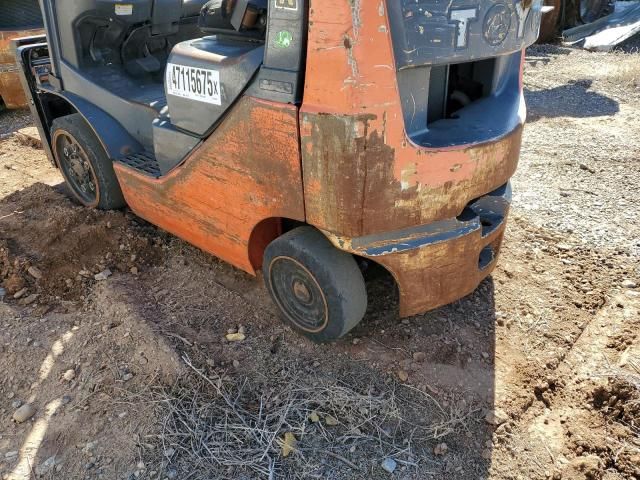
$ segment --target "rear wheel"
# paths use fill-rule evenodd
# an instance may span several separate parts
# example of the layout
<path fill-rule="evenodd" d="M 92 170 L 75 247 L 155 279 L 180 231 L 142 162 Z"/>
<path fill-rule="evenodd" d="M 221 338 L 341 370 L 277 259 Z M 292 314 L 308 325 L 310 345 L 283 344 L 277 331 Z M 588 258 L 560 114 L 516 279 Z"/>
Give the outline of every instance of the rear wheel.
<path fill-rule="evenodd" d="M 72 194 L 79 202 L 88 207 L 108 210 L 125 207 L 125 202 L 111 162 L 95 134 L 80 114 L 72 114 L 54 120 L 51 128 L 52 148 L 54 156 L 62 174 Z"/>
<path fill-rule="evenodd" d="M 364 280 L 355 260 L 351 255 L 335 248 L 322 233 L 311 227 L 299 227 L 273 241 L 266 249 L 264 258 L 263 269 L 265 283 L 274 302 L 278 307 L 284 322 L 313 341 L 321 343 L 335 340 L 345 335 L 359 323 L 364 316 L 367 305 L 367 298 Z"/>

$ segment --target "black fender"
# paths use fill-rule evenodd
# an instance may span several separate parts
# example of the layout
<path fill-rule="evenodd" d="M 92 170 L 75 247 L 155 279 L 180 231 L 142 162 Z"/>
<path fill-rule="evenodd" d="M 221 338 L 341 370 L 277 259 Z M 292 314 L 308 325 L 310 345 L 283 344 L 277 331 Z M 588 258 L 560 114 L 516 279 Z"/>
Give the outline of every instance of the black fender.
<path fill-rule="evenodd" d="M 83 117 L 94 132 L 107 153 L 108 157 L 114 160 L 135 152 L 143 151 L 143 146 L 129 134 L 120 123 L 108 114 L 90 102 L 72 93 L 63 91 L 64 92 L 50 92 L 64 99 Z"/>
<path fill-rule="evenodd" d="M 30 64 L 30 50 L 48 48 L 43 35 L 12 40 L 12 45 L 19 68 L 20 79 L 27 98 L 34 122 L 43 140 L 43 146 L 52 163 L 56 164 L 51 148 L 50 127 L 53 120 L 57 117 L 70 113 L 80 113 L 94 132 L 105 150 L 109 158 L 117 159 L 135 152 L 143 151 L 143 146 L 134 139 L 118 121 L 91 102 L 63 89 L 51 71 L 49 77 L 52 82 L 40 85 L 36 80 Z M 69 108 L 55 109 L 46 108 L 46 104 L 50 102 L 52 96 L 62 99 Z"/>

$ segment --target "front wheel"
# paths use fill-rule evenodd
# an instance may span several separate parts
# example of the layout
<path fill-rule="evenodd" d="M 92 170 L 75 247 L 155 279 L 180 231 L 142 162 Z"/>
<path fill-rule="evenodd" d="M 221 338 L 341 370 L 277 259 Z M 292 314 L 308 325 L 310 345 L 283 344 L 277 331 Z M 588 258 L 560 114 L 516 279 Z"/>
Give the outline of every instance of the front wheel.
<path fill-rule="evenodd" d="M 315 342 L 321 343 L 333 341 L 345 335 L 359 323 L 364 316 L 367 305 L 367 297 L 364 279 L 353 257 L 349 254 L 335 248 L 323 234 L 311 227 L 299 227 L 274 240 L 267 248 L 264 255 L 263 270 L 266 285 L 273 300 L 280 310 L 283 321 L 297 331 Z"/>
<path fill-rule="evenodd" d="M 114 171 L 113 165 L 95 134 L 80 114 L 72 114 L 67 116 L 57 118 L 52 122 L 51 133 L 51 140 L 53 153 L 59 168 L 73 196 L 86 207 L 108 210 L 121 208 L 125 206 L 125 201 Z"/>

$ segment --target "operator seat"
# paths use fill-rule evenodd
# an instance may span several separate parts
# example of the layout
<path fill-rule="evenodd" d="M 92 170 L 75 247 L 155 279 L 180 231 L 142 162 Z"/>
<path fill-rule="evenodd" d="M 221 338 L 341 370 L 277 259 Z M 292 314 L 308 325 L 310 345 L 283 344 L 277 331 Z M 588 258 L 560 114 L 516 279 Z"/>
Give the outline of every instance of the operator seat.
<path fill-rule="evenodd" d="M 253 39 L 264 40 L 266 32 L 267 20 L 268 0 L 210 0 L 201 8 L 199 23 L 200 30 L 206 34 L 223 34 L 241 37 L 247 40 Z"/>

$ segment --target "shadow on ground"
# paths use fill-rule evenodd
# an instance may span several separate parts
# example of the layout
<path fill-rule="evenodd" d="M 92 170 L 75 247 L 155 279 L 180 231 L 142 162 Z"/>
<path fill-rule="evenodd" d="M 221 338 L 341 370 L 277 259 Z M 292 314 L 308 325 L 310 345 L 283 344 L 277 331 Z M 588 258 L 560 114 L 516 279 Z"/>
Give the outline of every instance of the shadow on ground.
<path fill-rule="evenodd" d="M 528 107 L 528 121 L 533 122 L 543 118 L 565 117 L 582 118 L 608 116 L 612 116 L 618 113 L 620 109 L 617 101 L 591 89 L 593 81 L 586 79 L 571 81 L 565 85 L 549 89 L 541 90 L 525 89 L 525 96 Z"/>

